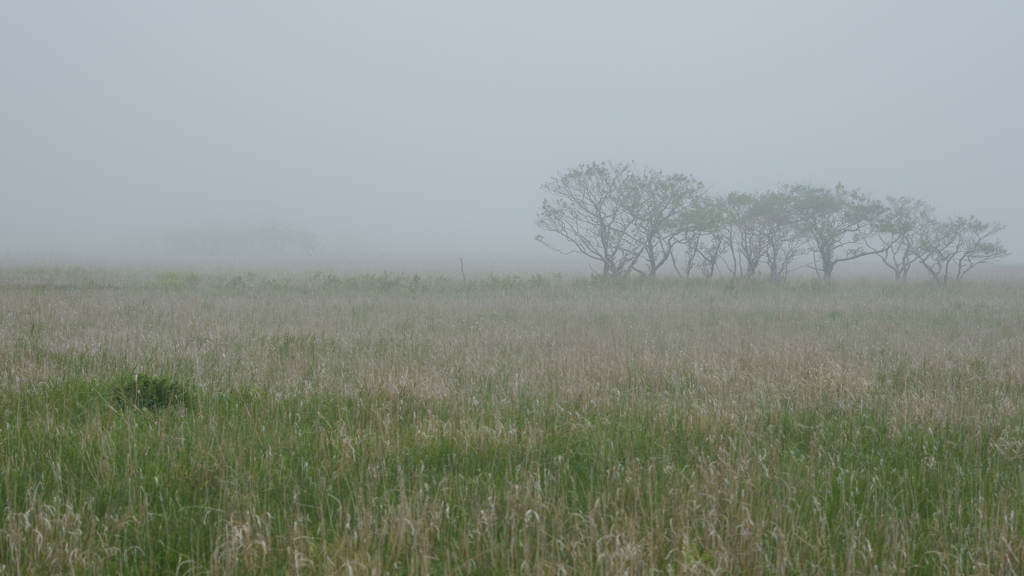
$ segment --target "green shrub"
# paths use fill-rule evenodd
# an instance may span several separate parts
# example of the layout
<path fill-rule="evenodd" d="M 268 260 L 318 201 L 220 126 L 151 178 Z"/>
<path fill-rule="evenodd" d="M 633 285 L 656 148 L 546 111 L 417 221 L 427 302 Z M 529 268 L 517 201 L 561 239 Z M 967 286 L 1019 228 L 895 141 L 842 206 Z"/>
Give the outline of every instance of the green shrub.
<path fill-rule="evenodd" d="M 247 283 L 245 279 L 241 276 L 236 276 L 226 283 L 226 287 L 233 290 L 240 290 L 246 287 Z"/>
<path fill-rule="evenodd" d="M 140 409 L 154 410 L 172 406 L 191 407 L 194 401 L 193 395 L 188 386 L 166 377 L 151 376 L 146 374 L 126 375 L 116 380 L 113 387 L 112 401 L 114 405 L 121 409 L 133 406 Z"/>
<path fill-rule="evenodd" d="M 178 288 L 183 287 L 193 288 L 200 284 L 202 279 L 200 275 L 194 272 L 181 276 L 173 272 L 168 272 L 157 277 L 156 285 L 162 287 Z"/>

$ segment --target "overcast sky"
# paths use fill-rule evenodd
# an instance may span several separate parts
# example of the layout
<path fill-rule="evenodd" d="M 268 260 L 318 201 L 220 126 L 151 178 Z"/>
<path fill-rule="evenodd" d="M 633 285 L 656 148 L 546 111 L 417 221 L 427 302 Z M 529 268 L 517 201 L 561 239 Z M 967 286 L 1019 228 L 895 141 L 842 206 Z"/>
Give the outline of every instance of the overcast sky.
<path fill-rule="evenodd" d="M 80 252 L 160 240 L 169 229 L 219 224 L 234 226 L 272 221 L 313 230 L 335 248 L 376 252 L 544 254 L 546 249 L 533 241 L 542 184 L 560 170 L 597 160 L 629 161 L 695 176 L 718 192 L 764 190 L 789 181 L 857 187 L 876 196 L 911 195 L 931 201 L 941 215 L 972 214 L 1009 225 L 1001 236 L 1016 261 L 1024 261 L 1024 2 L 561 2 L 275 2 L 5 2 L 0 8 L 0 250 Z"/>

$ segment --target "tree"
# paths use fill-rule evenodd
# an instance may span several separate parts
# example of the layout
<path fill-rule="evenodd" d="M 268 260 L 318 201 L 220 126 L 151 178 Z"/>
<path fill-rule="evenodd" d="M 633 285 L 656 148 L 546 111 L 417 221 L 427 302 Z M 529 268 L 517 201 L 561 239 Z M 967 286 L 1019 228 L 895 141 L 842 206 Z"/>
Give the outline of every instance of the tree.
<path fill-rule="evenodd" d="M 778 284 L 787 278 L 790 266 L 795 259 L 806 253 L 807 242 L 799 232 L 796 225 L 793 207 L 794 196 L 781 192 L 769 192 L 758 198 L 758 214 L 765 245 L 765 262 L 769 269 L 770 282 Z"/>
<path fill-rule="evenodd" d="M 700 247 L 701 239 L 704 233 L 703 229 L 696 226 L 680 235 L 680 241 L 678 245 L 683 248 L 683 253 L 678 260 L 674 250 L 670 255 L 673 266 L 680 278 L 684 277 L 688 279 L 697 265 L 697 260 L 700 253 Z M 680 271 L 679 262 L 682 262 L 683 269 Z"/>
<path fill-rule="evenodd" d="M 725 199 L 721 197 L 708 197 L 701 204 L 699 210 L 694 216 L 701 224 L 701 232 L 696 255 L 698 259 L 698 267 L 705 279 L 711 279 L 729 247 L 729 217 Z"/>
<path fill-rule="evenodd" d="M 300 230 L 298 234 L 298 243 L 301 248 L 307 255 L 311 257 L 316 253 L 323 249 L 324 244 L 316 234 L 305 230 Z"/>
<path fill-rule="evenodd" d="M 981 264 L 995 261 L 1010 254 L 995 235 L 1006 227 L 998 222 L 985 223 L 972 215 L 968 218 L 954 217 L 942 222 L 932 220 L 923 233 L 920 246 L 917 252 L 919 260 L 939 285 L 947 284 L 950 279 L 957 281 L 963 279 L 970 270 Z"/>
<path fill-rule="evenodd" d="M 646 270 L 635 269 L 651 278 L 655 277 L 657 270 L 672 258 L 677 245 L 686 241 L 690 232 L 700 225 L 692 217 L 695 204 L 705 193 L 705 186 L 691 176 L 680 174 L 665 175 L 660 171 L 648 169 L 639 174 L 631 175 L 628 179 L 628 196 L 631 201 L 628 207 L 633 219 L 636 238 L 646 262 Z"/>
<path fill-rule="evenodd" d="M 887 197 L 885 209 L 879 216 L 874 226 L 876 232 L 875 236 L 864 241 L 868 251 L 873 251 L 882 259 L 883 263 L 893 271 L 897 281 L 905 281 L 912 266 L 920 260 L 923 237 L 925 233 L 934 223 L 934 209 L 924 201 L 905 196 L 900 198 Z"/>
<path fill-rule="evenodd" d="M 881 203 L 855 190 L 848 190 L 840 183 L 833 189 L 803 185 L 783 186 L 784 190 L 793 196 L 793 215 L 797 228 L 808 241 L 815 257 L 813 267 L 825 282 L 830 282 L 836 264 L 865 256 L 877 254 L 878 250 L 868 251 L 860 247 L 861 242 L 873 232 L 872 226 L 884 209 Z"/>
<path fill-rule="evenodd" d="M 760 263 L 767 253 L 769 245 L 767 214 L 762 203 L 762 195 L 747 193 L 732 192 L 725 198 L 725 208 L 728 220 L 727 236 L 733 264 L 731 269 L 734 276 L 741 274 L 749 279 L 754 276 Z"/>
<path fill-rule="evenodd" d="M 683 215 L 684 225 L 678 239 L 677 247 L 684 249 L 678 260 L 674 250 L 670 255 L 673 266 L 679 276 L 689 279 L 692 272 L 696 269 L 704 269 L 704 253 L 709 251 L 707 237 L 715 233 L 720 228 L 722 215 L 718 198 L 710 196 L 703 192 L 692 200 L 689 210 Z M 682 271 L 678 264 L 682 261 Z M 717 262 L 717 255 L 712 263 Z M 714 266 L 710 270 L 713 275 Z"/>
<path fill-rule="evenodd" d="M 562 254 L 581 254 L 601 263 L 603 276 L 615 277 L 629 271 L 642 256 L 643 245 L 637 241 L 637 216 L 629 209 L 635 202 L 629 195 L 628 181 L 635 176 L 633 163 L 594 162 L 558 175 L 540 187 L 554 198 L 544 199 L 536 223 L 541 229 L 563 237 L 572 247 L 564 252 L 541 234 L 535 240 Z"/>

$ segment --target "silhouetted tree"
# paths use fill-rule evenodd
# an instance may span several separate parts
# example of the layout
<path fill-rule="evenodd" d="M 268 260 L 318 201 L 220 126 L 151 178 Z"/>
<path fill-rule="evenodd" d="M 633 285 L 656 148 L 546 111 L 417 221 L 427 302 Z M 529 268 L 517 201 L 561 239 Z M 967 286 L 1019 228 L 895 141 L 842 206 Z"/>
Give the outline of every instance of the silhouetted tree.
<path fill-rule="evenodd" d="M 677 248 L 681 248 L 681 253 L 678 258 L 675 249 L 670 256 L 674 268 L 680 277 L 690 278 L 691 273 L 696 269 L 703 269 L 703 255 L 707 247 L 706 237 L 714 233 L 721 225 L 720 201 L 715 197 L 702 193 L 693 200 L 689 210 L 684 216 L 686 224 L 678 238 Z"/>
<path fill-rule="evenodd" d="M 958 281 L 964 278 L 969 271 L 980 264 L 992 262 L 1007 256 L 1009 252 L 1003 247 L 1000 240 L 993 236 L 1006 227 L 998 222 L 985 223 L 972 215 L 968 218 L 962 217 L 953 217 L 941 222 L 932 220 L 923 232 L 919 249 L 917 253 L 920 262 L 938 284 L 946 284 L 950 280 Z"/>
<path fill-rule="evenodd" d="M 671 259 L 677 245 L 686 241 L 687 234 L 699 229 L 700 224 L 694 217 L 695 207 L 705 192 L 705 186 L 691 176 L 680 174 L 665 175 L 661 171 L 646 169 L 642 173 L 629 176 L 627 195 L 631 202 L 629 209 L 633 217 L 636 239 L 642 249 L 642 257 L 646 262 L 646 270 L 639 270 L 634 265 L 634 270 L 654 279 L 658 269 Z"/>
<path fill-rule="evenodd" d="M 864 241 L 867 251 L 876 253 L 887 267 L 894 271 L 896 281 L 905 281 L 912 266 L 920 260 L 924 235 L 935 222 L 934 209 L 922 200 L 905 196 L 900 198 L 887 197 L 884 211 L 880 213 L 874 226 L 876 234 Z"/>
<path fill-rule="evenodd" d="M 735 276 L 753 277 L 762 263 L 767 265 L 772 283 L 784 282 L 795 260 L 810 252 L 814 263 L 808 264 L 825 282 L 831 281 L 836 264 L 875 254 L 904 282 L 912 266 L 919 262 L 939 284 L 963 278 L 973 267 L 1002 258 L 1008 254 L 995 235 L 1005 227 L 997 222 L 985 223 L 973 217 L 936 221 L 932 206 L 911 197 L 886 198 L 885 204 L 839 183 L 833 189 L 802 184 L 786 185 L 764 194 L 734 192 L 724 197 L 708 195 L 704 184 L 687 175 L 663 173 L 654 169 L 637 170 L 633 163 L 594 162 L 560 174 L 541 187 L 553 197 L 543 200 L 536 225 L 563 238 L 571 247 L 564 251 L 540 234 L 535 239 L 562 254 L 582 254 L 601 263 L 601 275 L 618 276 L 634 271 L 652 278 L 669 261 L 679 276 L 689 278 L 694 269 L 710 279 L 723 267 Z M 219 245 L 225 240 L 216 236 L 209 243 Z M 275 230 L 259 229 L 266 238 Z"/>
<path fill-rule="evenodd" d="M 642 256 L 643 246 L 638 240 L 637 217 L 629 208 L 637 202 L 631 197 L 628 180 L 635 175 L 634 163 L 615 164 L 610 162 L 594 162 L 558 175 L 540 187 L 554 198 L 543 200 L 536 224 L 542 229 L 561 236 L 573 247 L 565 252 L 542 235 L 537 235 L 536 240 L 562 254 L 581 254 L 601 263 L 603 276 L 615 277 L 629 271 Z"/>
<path fill-rule="evenodd" d="M 794 196 L 781 192 L 770 192 L 758 197 L 758 219 L 765 245 L 765 262 L 769 269 L 769 275 L 771 283 L 779 283 L 786 280 L 792 262 L 807 252 L 807 243 L 797 228 L 793 208 Z"/>
<path fill-rule="evenodd" d="M 740 275 L 749 278 L 754 276 L 758 267 L 767 254 L 771 238 L 768 233 L 772 223 L 771 216 L 762 200 L 762 194 L 733 192 L 725 198 L 724 206 L 727 214 L 728 225 L 726 229 L 732 263 L 731 269 L 733 276 Z"/>
<path fill-rule="evenodd" d="M 729 249 L 729 216 L 724 197 L 708 197 L 701 204 L 698 219 L 701 223 L 702 234 L 698 245 L 697 256 L 698 267 L 705 279 L 709 279 L 713 277 L 721 261 Z"/>
<path fill-rule="evenodd" d="M 793 185 L 783 186 L 783 190 L 793 196 L 792 208 L 796 229 L 807 239 L 815 258 L 813 267 L 825 282 L 831 281 L 835 264 L 878 253 L 878 250 L 864 250 L 861 244 L 873 231 L 872 225 L 877 221 L 884 208 L 881 203 L 855 190 L 848 190 L 840 183 L 834 188 L 815 187 L 807 185 Z"/>

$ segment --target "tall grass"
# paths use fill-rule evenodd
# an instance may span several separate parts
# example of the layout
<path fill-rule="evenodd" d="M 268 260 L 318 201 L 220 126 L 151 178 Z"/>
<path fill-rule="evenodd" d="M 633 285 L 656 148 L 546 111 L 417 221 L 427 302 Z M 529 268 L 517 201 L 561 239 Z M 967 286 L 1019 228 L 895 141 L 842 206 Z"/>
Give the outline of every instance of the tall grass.
<path fill-rule="evenodd" d="M 1024 559 L 1024 321 L 1024 287 L 1009 282 L 950 287 L 856 283 L 772 287 L 758 283 L 594 282 L 586 279 L 493 277 L 470 281 L 388 275 L 339 278 L 330 275 L 201 277 L 121 271 L 21 269 L 0 274 L 0 573 L 626 573 L 1021 573 Z M 191 405 L 144 411 L 114 402 L 114 386 L 135 371 L 187 383 L 196 395 Z"/>

